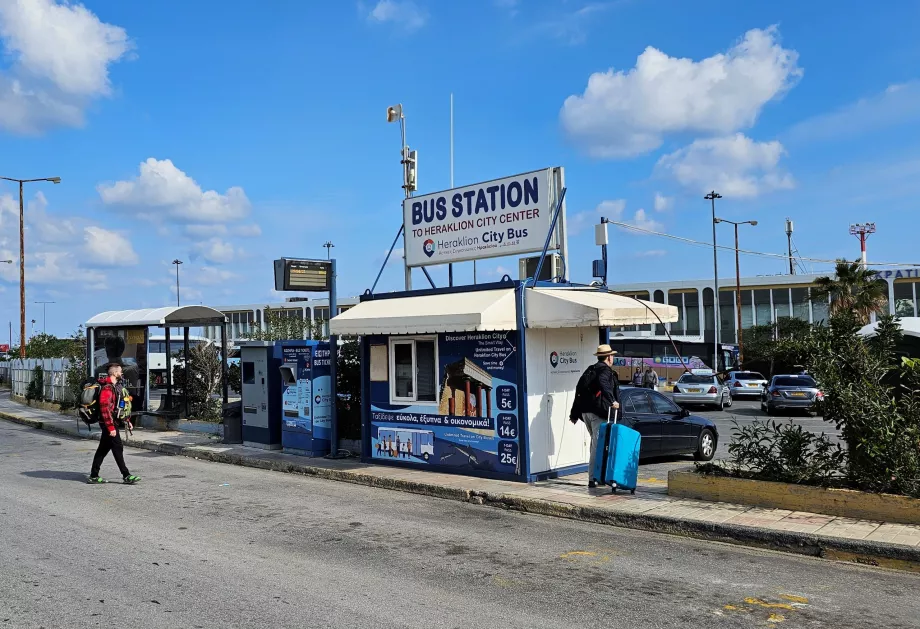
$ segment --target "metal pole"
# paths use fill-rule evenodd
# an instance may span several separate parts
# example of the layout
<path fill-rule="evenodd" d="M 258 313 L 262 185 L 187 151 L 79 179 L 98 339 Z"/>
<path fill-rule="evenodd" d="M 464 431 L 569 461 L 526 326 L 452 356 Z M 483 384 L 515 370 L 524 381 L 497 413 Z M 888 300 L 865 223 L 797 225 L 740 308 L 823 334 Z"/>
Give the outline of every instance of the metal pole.
<path fill-rule="evenodd" d="M 789 266 L 790 275 L 794 275 L 795 271 L 793 262 L 792 245 L 792 231 L 787 231 L 788 248 Z"/>
<path fill-rule="evenodd" d="M 737 331 L 739 350 L 739 366 L 743 366 L 743 343 L 742 320 L 741 311 L 742 307 L 740 277 L 739 247 L 738 224 L 734 223 L 735 241 L 736 282 L 736 298 L 737 320 Z"/>
<path fill-rule="evenodd" d="M 21 335 L 20 340 L 20 358 L 25 360 L 26 354 L 26 317 L 25 294 L 24 233 L 24 214 L 23 191 L 23 182 L 19 180 L 19 215 L 20 223 L 19 227 L 20 261 L 20 331 Z"/>
<path fill-rule="evenodd" d="M 224 321 L 221 325 L 221 347 L 222 361 L 221 368 L 222 390 L 222 396 L 223 404 L 227 406 L 229 397 L 228 362 L 228 347 L 226 329 L 226 324 Z"/>
<path fill-rule="evenodd" d="M 713 368 L 717 373 L 719 370 L 718 364 L 720 337 L 720 302 L 718 278 L 717 244 L 716 237 L 715 206 L 715 198 L 722 198 L 714 190 L 706 197 L 711 200 L 712 214 L 713 246 L 714 270 L 714 331 L 715 335 L 714 342 L 714 357 Z"/>
<path fill-rule="evenodd" d="M 337 336 L 330 334 L 330 376 L 332 397 L 330 414 L 330 457 L 337 458 L 339 449 L 339 437 L 337 407 L 337 367 L 338 353 Z M 330 259 L 332 279 L 330 286 L 329 302 L 330 308 L 330 321 L 337 313 L 337 291 L 336 260 Z"/>
<path fill-rule="evenodd" d="M 180 307 L 180 289 L 179 268 L 179 264 L 176 264 L 176 275 L 177 297 L 177 307 Z"/>
<path fill-rule="evenodd" d="M 404 175 L 403 176 L 406 199 L 412 195 L 408 185 L 408 148 L 406 142 L 406 127 L 405 118 L 402 114 L 400 117 L 402 159 Z M 407 234 L 404 230 L 404 255 L 405 291 L 410 291 L 412 287 L 411 269 L 408 265 L 408 260 L 406 255 L 407 241 Z"/>
<path fill-rule="evenodd" d="M 183 366 L 185 383 L 183 389 L 183 394 L 185 415 L 185 419 L 189 419 L 189 391 L 190 387 L 189 376 L 190 352 L 189 331 L 189 327 L 183 327 L 183 336 L 184 364 Z"/>
<path fill-rule="evenodd" d="M 450 189 L 453 189 L 454 185 L 454 148 L 453 119 L 453 95 L 451 92 L 450 97 Z M 449 282 L 449 286 L 453 287 L 453 264 L 449 263 L 448 268 Z"/>
<path fill-rule="evenodd" d="M 166 411 L 171 412 L 173 407 L 172 400 L 173 383 L 172 382 L 172 368 L 171 345 L 171 329 L 167 324 L 165 328 L 166 360 L 166 364 L 167 406 Z"/>

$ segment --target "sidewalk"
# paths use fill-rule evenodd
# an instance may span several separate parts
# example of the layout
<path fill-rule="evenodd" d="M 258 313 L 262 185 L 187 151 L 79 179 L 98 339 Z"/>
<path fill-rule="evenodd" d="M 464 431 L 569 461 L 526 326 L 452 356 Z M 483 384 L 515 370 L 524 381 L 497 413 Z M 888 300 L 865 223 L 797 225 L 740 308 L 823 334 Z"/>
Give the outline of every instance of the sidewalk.
<path fill-rule="evenodd" d="M 137 429 L 125 445 L 159 452 L 283 472 L 298 473 L 326 479 L 378 487 L 544 515 L 746 545 L 853 562 L 920 572 L 920 526 L 854 520 L 818 514 L 759 508 L 740 505 L 673 498 L 667 495 L 667 479 L 641 474 L 636 494 L 611 494 L 609 488 L 588 491 L 585 474 L 531 484 L 516 483 L 366 464 L 356 459 L 334 460 L 311 458 L 221 443 L 213 436 Z M 89 438 L 86 427 L 73 417 L 27 407 L 11 401 L 7 392 L 0 393 L 0 418 L 56 433 Z M 90 437 L 98 440 L 99 428 L 94 428 Z"/>

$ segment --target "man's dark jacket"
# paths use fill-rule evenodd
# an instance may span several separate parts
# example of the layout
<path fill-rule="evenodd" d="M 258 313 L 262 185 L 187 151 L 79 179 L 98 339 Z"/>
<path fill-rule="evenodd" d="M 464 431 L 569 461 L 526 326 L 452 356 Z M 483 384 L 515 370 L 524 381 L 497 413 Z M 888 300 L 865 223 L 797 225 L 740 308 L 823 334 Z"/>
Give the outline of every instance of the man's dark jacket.
<path fill-rule="evenodd" d="M 612 368 L 605 363 L 600 361 L 589 367 L 579 380 L 570 414 L 570 420 L 574 422 L 581 418 L 584 413 L 592 413 L 604 419 L 608 418 L 613 402 L 620 402 L 618 378 Z M 590 384 L 585 386 L 586 381 Z M 594 374 L 589 374 L 592 370 Z"/>

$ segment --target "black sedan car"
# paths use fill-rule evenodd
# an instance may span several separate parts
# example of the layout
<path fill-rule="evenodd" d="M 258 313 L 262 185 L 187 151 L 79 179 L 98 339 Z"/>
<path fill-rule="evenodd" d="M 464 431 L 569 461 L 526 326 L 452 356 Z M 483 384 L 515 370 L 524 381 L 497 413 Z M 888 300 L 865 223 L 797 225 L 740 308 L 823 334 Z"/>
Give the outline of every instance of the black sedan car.
<path fill-rule="evenodd" d="M 640 458 L 693 454 L 698 461 L 709 461 L 714 457 L 718 442 L 718 433 L 715 423 L 703 417 L 693 415 L 681 408 L 669 398 L 653 390 L 622 386 L 620 390 L 621 405 L 620 422 L 638 431 L 642 437 L 641 442 Z"/>
<path fill-rule="evenodd" d="M 761 409 L 771 415 L 780 410 L 802 410 L 810 414 L 816 412 L 817 404 L 823 401 L 823 395 L 816 382 L 809 374 L 799 374 L 775 375 L 764 388 L 761 399 Z"/>

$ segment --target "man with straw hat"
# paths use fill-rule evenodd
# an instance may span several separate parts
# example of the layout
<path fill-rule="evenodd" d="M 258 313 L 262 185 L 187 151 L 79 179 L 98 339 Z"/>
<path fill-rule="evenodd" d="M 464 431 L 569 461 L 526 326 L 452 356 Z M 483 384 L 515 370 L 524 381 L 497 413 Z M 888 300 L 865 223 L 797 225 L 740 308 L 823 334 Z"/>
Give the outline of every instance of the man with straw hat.
<path fill-rule="evenodd" d="M 570 421 L 576 424 L 579 419 L 585 422 L 591 436 L 588 488 L 596 487 L 597 479 L 591 477 L 594 468 L 599 425 L 608 420 L 613 410 L 620 408 L 618 379 L 612 368 L 613 358 L 616 353 L 607 343 L 598 346 L 595 356 L 599 359 L 585 371 L 580 378 L 576 387 L 574 402 L 570 414 Z"/>

